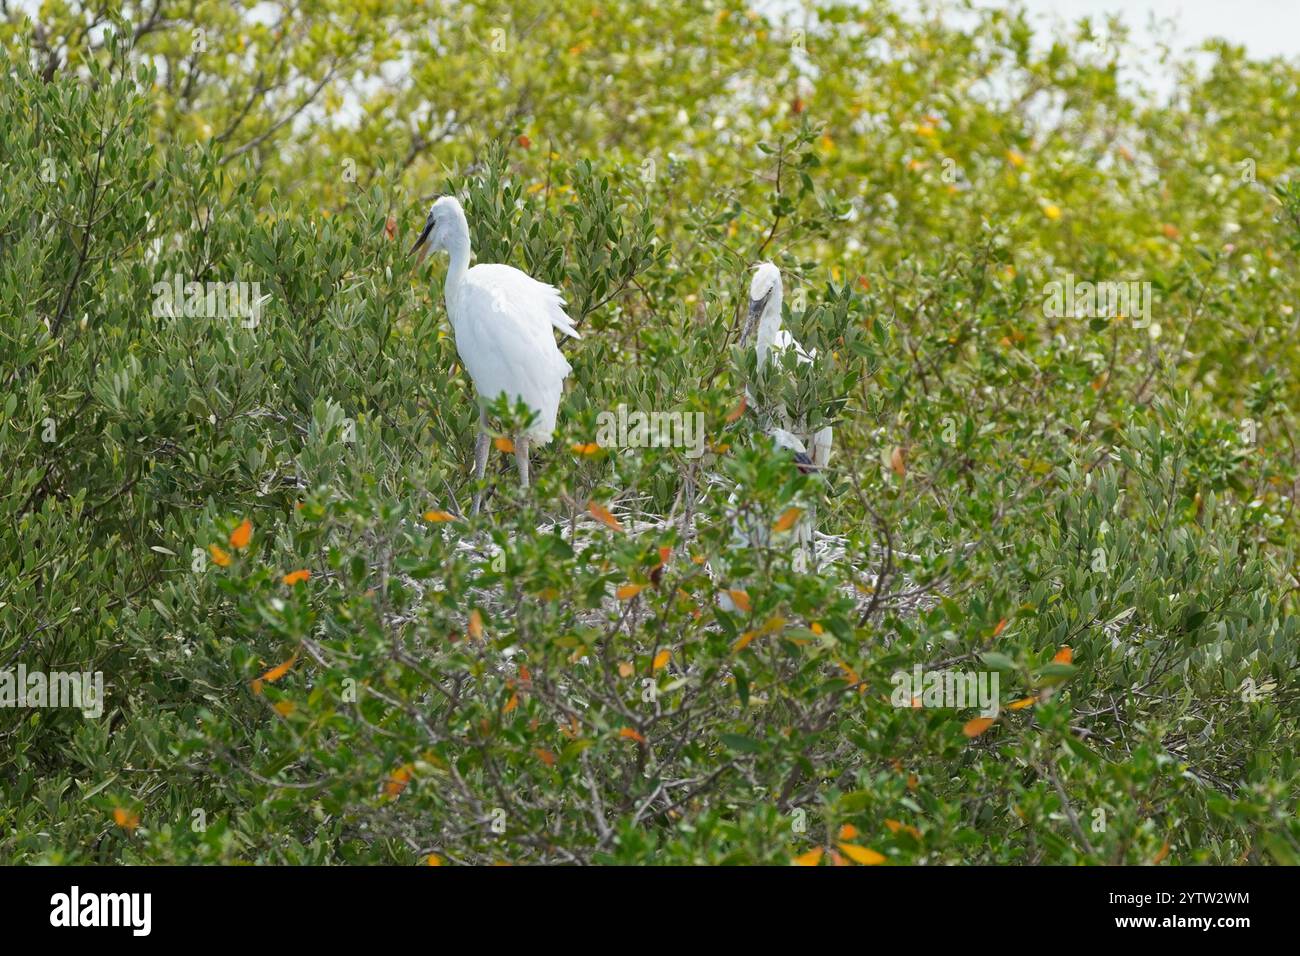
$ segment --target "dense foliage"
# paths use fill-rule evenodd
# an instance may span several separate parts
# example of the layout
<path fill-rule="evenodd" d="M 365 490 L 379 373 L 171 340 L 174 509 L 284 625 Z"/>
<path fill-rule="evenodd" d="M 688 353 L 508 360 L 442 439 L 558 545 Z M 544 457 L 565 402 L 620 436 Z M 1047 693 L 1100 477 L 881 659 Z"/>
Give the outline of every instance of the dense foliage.
<path fill-rule="evenodd" d="M 1117 22 L 1043 40 L 1015 10 L 903 17 L 884 3 L 833 4 L 774 22 L 730 0 L 691 4 L 320 2 L 298 5 L 162 0 L 104 4 L 65 0 L 0 20 L 0 455 L 0 669 L 103 671 L 105 711 L 0 708 L 0 859 L 9 862 L 1229 863 L 1298 862 L 1296 546 L 1300 67 L 1216 44 L 1202 70 L 1171 59 L 1178 87 L 1168 103 L 1138 97 L 1119 78 L 1136 53 Z M 561 288 L 583 337 L 563 346 L 574 367 L 555 440 L 534 456 L 534 488 L 520 492 L 509 455 L 493 450 L 485 514 L 467 518 L 477 408 L 441 303 L 442 266 L 405 255 L 432 196 L 450 190 L 465 202 L 479 261 L 512 263 Z M 762 376 L 738 341 L 750 265 L 769 257 L 783 269 L 788 327 L 820 360 Z M 918 667 L 998 674 L 1002 710 L 990 724 L 970 708 L 893 706 L 894 675 Z M 805 475 L 760 433 L 744 385 L 837 430 L 831 468 Z M 599 415 L 620 408 L 702 414 L 707 448 L 597 446 Z M 1072 280 L 1149 282 L 1150 316 L 1052 314 L 1044 287 Z M 256 317 L 197 317 L 159 296 L 175 282 L 257 283 Z M 816 568 L 798 568 L 787 531 L 748 535 L 814 512 L 823 537 Z M 520 412 L 497 406 L 501 436 Z"/>

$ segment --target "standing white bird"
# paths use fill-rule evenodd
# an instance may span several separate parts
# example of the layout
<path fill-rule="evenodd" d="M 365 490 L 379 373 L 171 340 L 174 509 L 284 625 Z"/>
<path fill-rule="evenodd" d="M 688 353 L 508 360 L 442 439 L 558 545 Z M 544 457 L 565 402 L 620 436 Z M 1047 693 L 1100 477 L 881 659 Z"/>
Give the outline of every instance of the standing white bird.
<path fill-rule="evenodd" d="M 808 354 L 782 325 L 783 286 L 779 269 L 769 261 L 757 265 L 750 287 L 748 316 L 740 341 L 743 346 L 758 327 L 755 348 L 759 372 L 765 371 L 774 358 L 793 346 L 800 364 L 815 363 L 816 351 Z M 783 437 L 775 434 L 778 430 L 793 436 L 802 447 L 796 450 L 810 456 L 812 467 L 823 469 L 829 462 L 833 444 L 833 427 L 827 426 L 810 433 L 803 421 L 792 421 L 783 405 L 775 408 L 762 410 L 768 414 L 767 432 L 784 447 L 796 448 Z"/>
<path fill-rule="evenodd" d="M 444 286 L 445 305 L 454 333 L 457 351 L 474 384 L 480 405 L 480 428 L 475 450 L 475 478 L 481 482 L 486 466 L 489 439 L 486 406 L 504 393 L 512 405 L 520 400 L 536 413 L 536 418 L 524 433 L 514 436 L 514 450 L 523 488 L 529 487 L 529 441 L 548 442 L 554 432 L 564 380 L 572 369 L 557 346 L 552 328 L 579 339 L 557 289 L 505 264 L 480 264 L 470 268 L 471 247 L 469 229 L 464 210 L 454 196 L 442 196 L 433 203 L 426 222 L 410 252 L 418 251 L 420 264 L 430 251 L 448 251 L 449 266 Z M 473 513 L 480 511 L 482 491 L 474 494 Z"/>
<path fill-rule="evenodd" d="M 815 363 L 816 352 L 808 353 L 782 325 L 783 288 L 779 269 L 771 261 L 758 264 L 750 286 L 748 315 L 740 340 L 743 346 L 756 331 L 755 348 L 758 369 L 761 375 L 787 349 L 794 348 L 799 364 Z M 772 408 L 757 409 L 765 431 L 777 446 L 791 451 L 801 470 L 822 469 L 829 463 L 833 442 L 833 427 L 825 426 L 812 433 L 803 419 L 793 420 L 783 404 Z M 798 550 L 796 554 L 796 569 L 803 571 L 815 559 L 814 534 L 816 523 L 815 508 L 799 521 L 795 529 Z"/>

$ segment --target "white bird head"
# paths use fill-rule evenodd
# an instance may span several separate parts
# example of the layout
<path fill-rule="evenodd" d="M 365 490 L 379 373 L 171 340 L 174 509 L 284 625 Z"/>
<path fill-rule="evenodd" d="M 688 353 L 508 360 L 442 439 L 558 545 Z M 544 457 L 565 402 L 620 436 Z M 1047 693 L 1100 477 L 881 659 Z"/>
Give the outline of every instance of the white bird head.
<path fill-rule="evenodd" d="M 459 243 L 468 244 L 468 226 L 464 211 L 460 203 L 453 195 L 440 196 L 432 205 L 425 224 L 410 251 L 414 253 L 418 250 L 418 261 L 422 263 L 429 252 L 447 250 Z"/>
<path fill-rule="evenodd" d="M 771 261 L 765 261 L 756 266 L 749 290 L 749 307 L 745 326 L 740 339 L 742 345 L 746 344 L 760 320 L 775 316 L 775 321 L 779 324 L 782 295 L 782 283 L 780 271 Z"/>

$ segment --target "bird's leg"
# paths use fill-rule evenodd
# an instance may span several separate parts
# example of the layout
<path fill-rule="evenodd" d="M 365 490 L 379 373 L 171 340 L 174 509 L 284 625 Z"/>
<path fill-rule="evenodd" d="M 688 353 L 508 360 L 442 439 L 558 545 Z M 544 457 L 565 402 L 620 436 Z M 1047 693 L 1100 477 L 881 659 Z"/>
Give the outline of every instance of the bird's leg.
<path fill-rule="evenodd" d="M 489 442 L 486 410 L 480 409 L 480 426 L 475 448 L 475 469 L 474 473 L 476 488 L 473 499 L 472 514 L 477 515 L 480 510 L 483 494 L 481 484 L 484 478 L 488 454 Z"/>
<path fill-rule="evenodd" d="M 529 477 L 529 438 L 525 435 L 516 436 L 514 444 L 516 458 L 522 489 L 528 489 L 530 484 Z"/>

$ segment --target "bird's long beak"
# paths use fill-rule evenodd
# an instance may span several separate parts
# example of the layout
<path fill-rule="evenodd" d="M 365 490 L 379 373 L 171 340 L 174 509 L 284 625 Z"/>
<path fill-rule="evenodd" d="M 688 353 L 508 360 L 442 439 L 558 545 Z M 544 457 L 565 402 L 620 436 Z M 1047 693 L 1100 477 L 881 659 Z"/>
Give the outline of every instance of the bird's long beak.
<path fill-rule="evenodd" d="M 745 345 L 753 333 L 759 319 L 764 311 L 771 296 L 771 289 L 762 299 L 750 300 L 747 318 L 740 339 L 740 345 Z"/>
<path fill-rule="evenodd" d="M 428 252 L 428 248 L 425 243 L 433 227 L 433 221 L 431 219 L 426 222 L 422 231 L 411 248 L 408 254 L 418 252 L 417 263 L 422 263 L 427 256 Z"/>

